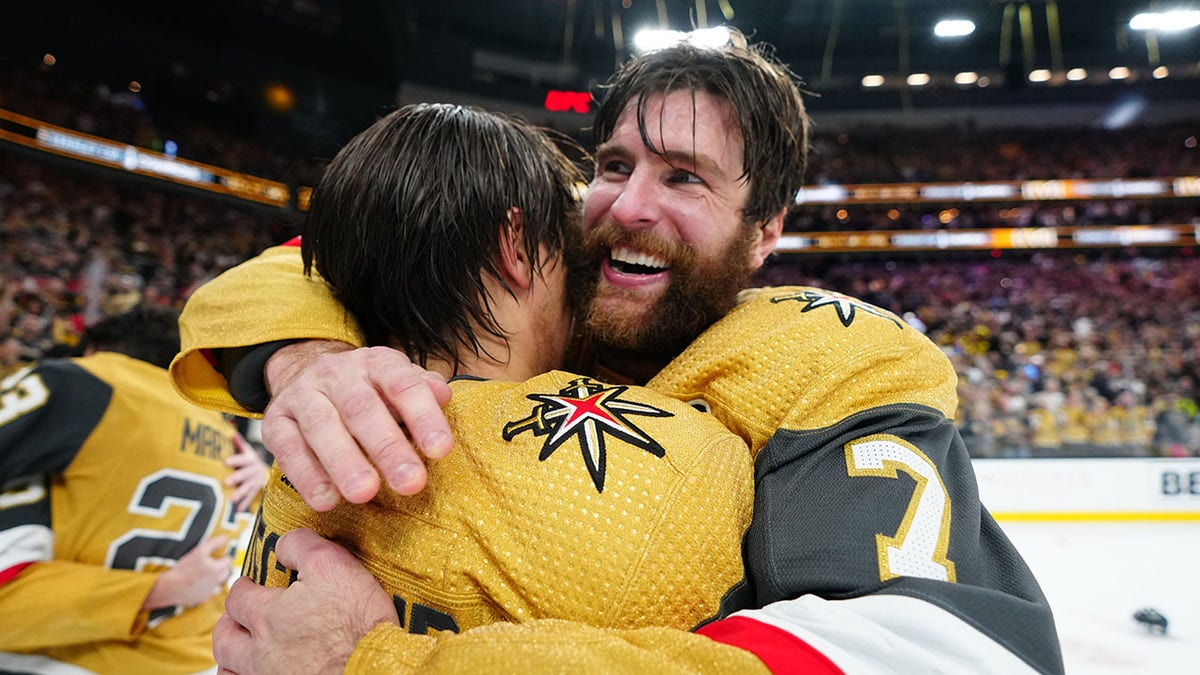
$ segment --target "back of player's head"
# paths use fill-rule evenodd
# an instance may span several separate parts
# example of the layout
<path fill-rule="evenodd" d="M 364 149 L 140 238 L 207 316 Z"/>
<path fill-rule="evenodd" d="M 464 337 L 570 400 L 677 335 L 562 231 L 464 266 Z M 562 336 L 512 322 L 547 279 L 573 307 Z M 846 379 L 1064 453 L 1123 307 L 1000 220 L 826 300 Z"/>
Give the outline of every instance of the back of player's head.
<path fill-rule="evenodd" d="M 796 76 L 762 44 L 748 45 L 744 35 L 733 30 L 730 44 L 721 48 L 703 47 L 685 41 L 670 47 L 640 54 L 623 65 L 606 83 L 592 129 L 597 145 L 610 139 L 622 112 L 632 103 L 644 144 L 653 152 L 660 153 L 651 143 L 646 116 L 650 98 L 679 90 L 708 93 L 729 102 L 743 141 L 743 166 L 750 185 L 750 193 L 743 214 L 746 221 L 759 223 L 773 217 L 790 205 L 802 183 L 806 162 L 810 121 L 803 104 Z M 650 119 L 650 128 L 659 122 Z"/>
<path fill-rule="evenodd" d="M 117 352 L 155 365 L 165 369 L 180 349 L 180 341 L 177 311 L 171 308 L 153 305 L 141 304 L 126 312 L 104 318 L 86 329 L 75 353 L 82 353 L 86 350 Z"/>
<path fill-rule="evenodd" d="M 476 329 L 505 338 L 491 313 L 483 280 L 484 273 L 505 284 L 498 267 L 500 235 L 518 217 L 523 247 L 537 275 L 545 261 L 541 246 L 553 257 L 563 249 L 564 238 L 574 231 L 578 212 L 575 184 L 581 181 L 580 172 L 544 132 L 514 118 L 456 105 L 422 104 L 400 107 L 354 138 L 336 156 L 316 188 L 303 233 L 302 251 L 307 269 L 314 265 L 362 328 L 369 344 L 393 344 L 423 363 L 433 356 L 456 363 L 460 347 L 480 351 Z"/>

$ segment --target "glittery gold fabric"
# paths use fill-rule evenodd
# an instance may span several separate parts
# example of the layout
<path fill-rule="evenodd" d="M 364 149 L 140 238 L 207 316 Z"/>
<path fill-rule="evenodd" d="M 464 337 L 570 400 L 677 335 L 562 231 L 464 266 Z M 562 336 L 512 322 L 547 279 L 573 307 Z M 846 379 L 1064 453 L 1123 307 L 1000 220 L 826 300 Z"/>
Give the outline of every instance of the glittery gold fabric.
<path fill-rule="evenodd" d="M 303 338 L 337 340 L 362 347 L 363 337 L 355 322 L 334 298 L 328 286 L 315 272 L 312 278 L 304 275 L 299 246 L 281 246 L 268 249 L 258 256 L 228 270 L 196 290 L 189 298 L 179 318 L 182 349 L 170 366 L 171 381 L 181 396 L 202 407 L 238 415 L 261 417 L 238 404 L 229 393 L 225 377 L 213 367 L 205 356 L 205 350 L 257 345 L 278 340 Z"/>
<path fill-rule="evenodd" d="M 917 404 L 929 406 L 952 418 L 957 404 L 956 377 L 951 364 L 936 345 L 895 315 L 851 297 L 812 287 L 776 287 L 743 296 L 745 301 L 707 331 L 648 383 L 648 387 L 682 401 L 703 401 L 726 426 L 747 441 L 755 455 L 780 428 L 800 431 L 825 428 L 858 412 L 890 404 Z"/>
<path fill-rule="evenodd" d="M 447 413 L 456 435 L 456 449 L 445 459 L 430 463 L 428 486 L 416 496 L 401 496 L 387 490 L 367 505 L 345 504 L 323 515 L 308 510 L 277 470 L 271 474 L 247 572 L 254 579 L 275 586 L 287 584 L 287 573 L 276 568 L 268 542 L 286 530 L 305 525 L 348 547 L 403 605 L 405 627 L 423 633 L 425 625 L 443 627 L 448 616 L 460 631 L 495 622 L 555 618 L 614 628 L 660 626 L 688 630 L 717 613 L 720 598 L 744 577 L 740 548 L 752 511 L 752 466 L 747 446 L 712 418 L 679 402 L 636 387 L 609 386 L 556 370 L 522 383 L 456 379 Z"/>
<path fill-rule="evenodd" d="M 407 634 L 403 629 L 390 624 L 378 626 L 360 641 L 344 672 L 353 675 L 395 674 L 414 672 L 427 674 L 482 673 L 507 673 L 572 674 L 590 672 L 637 675 L 652 673 L 666 675 L 677 673 L 751 674 L 771 672 L 752 653 L 688 632 L 661 628 L 607 629 L 566 621 L 547 619 L 520 624 L 500 623 L 478 628 L 459 635 L 443 632 L 431 636 Z"/>

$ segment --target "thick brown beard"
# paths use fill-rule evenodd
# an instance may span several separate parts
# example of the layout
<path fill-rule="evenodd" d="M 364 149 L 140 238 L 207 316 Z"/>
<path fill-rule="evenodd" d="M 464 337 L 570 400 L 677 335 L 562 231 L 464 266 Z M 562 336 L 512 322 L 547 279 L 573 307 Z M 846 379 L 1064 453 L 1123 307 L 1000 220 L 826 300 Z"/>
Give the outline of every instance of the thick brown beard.
<path fill-rule="evenodd" d="M 739 292 L 746 287 L 750 279 L 749 256 L 755 239 L 753 226 L 747 225 L 718 255 L 702 256 L 686 245 L 665 242 L 645 232 L 629 232 L 612 223 L 598 225 L 583 235 L 568 251 L 568 282 L 576 308 L 579 324 L 597 347 L 603 350 L 617 350 L 655 356 L 678 354 L 701 333 L 731 310 Z M 664 258 L 670 266 L 671 281 L 665 293 L 641 314 L 642 320 L 634 321 L 602 312 L 595 305 L 601 265 L 613 247 L 623 245 Z"/>

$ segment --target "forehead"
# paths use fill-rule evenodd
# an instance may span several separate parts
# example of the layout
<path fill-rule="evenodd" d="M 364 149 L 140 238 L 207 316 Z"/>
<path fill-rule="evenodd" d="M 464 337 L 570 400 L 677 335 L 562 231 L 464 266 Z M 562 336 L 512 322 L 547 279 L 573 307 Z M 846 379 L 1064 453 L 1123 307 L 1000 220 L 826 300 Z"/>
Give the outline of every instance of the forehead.
<path fill-rule="evenodd" d="M 736 177 L 742 173 L 743 155 L 743 140 L 732 106 L 726 99 L 703 91 L 676 90 L 665 94 L 658 93 L 647 96 L 644 102 L 644 122 L 646 135 L 654 151 L 676 156 L 696 155 L 718 165 Z M 603 145 L 615 144 L 632 151 L 634 145 L 643 145 L 637 117 L 638 100 L 628 102 L 619 116 L 611 136 Z"/>

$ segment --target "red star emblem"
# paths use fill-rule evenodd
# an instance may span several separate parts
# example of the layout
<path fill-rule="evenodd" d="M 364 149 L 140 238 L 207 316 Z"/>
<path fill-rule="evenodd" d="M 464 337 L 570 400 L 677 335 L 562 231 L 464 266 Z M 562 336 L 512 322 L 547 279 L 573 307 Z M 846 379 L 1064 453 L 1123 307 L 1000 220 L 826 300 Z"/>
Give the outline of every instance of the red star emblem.
<path fill-rule="evenodd" d="M 539 402 L 529 417 L 506 425 L 503 434 L 504 440 L 511 440 L 521 433 L 531 431 L 536 435 L 547 435 L 538 459 L 543 462 L 570 438 L 578 438 L 581 452 L 587 468 L 598 491 L 603 491 L 607 462 L 605 440 L 606 436 L 614 436 L 657 457 L 663 457 L 666 449 L 629 420 L 626 415 L 661 417 L 672 416 L 671 413 L 634 401 L 625 400 L 619 397 L 629 388 L 625 386 L 606 387 L 587 378 L 579 378 L 555 395 L 531 394 L 527 398 Z"/>

